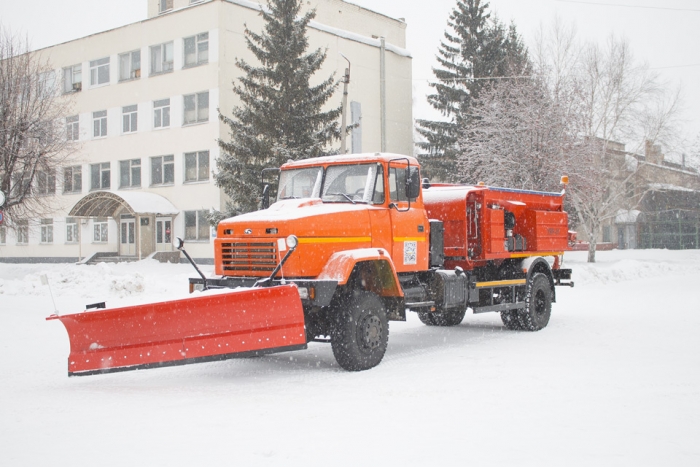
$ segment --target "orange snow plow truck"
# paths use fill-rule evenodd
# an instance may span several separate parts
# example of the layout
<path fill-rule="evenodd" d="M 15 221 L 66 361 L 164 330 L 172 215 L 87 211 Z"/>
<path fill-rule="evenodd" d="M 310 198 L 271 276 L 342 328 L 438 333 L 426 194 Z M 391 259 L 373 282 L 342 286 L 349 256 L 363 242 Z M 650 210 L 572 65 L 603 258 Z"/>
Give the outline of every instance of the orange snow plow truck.
<path fill-rule="evenodd" d="M 290 162 L 279 168 L 275 202 L 270 205 L 270 186 L 263 189 L 263 209 L 219 222 L 215 242 L 215 277 L 190 278 L 190 296 L 186 299 L 51 317 L 64 323 L 70 339 L 69 375 L 81 375 L 200 362 L 302 349 L 311 341 L 329 342 L 339 366 L 350 371 L 366 370 L 380 363 L 388 345 L 389 321 L 406 321 L 407 311 L 416 312 L 423 323 L 430 326 L 455 326 L 462 322 L 468 308 L 475 313 L 499 312 L 507 329 L 537 331 L 547 326 L 557 285 L 573 286 L 570 269 L 562 269 L 562 258 L 569 245 L 568 217 L 563 208 L 564 194 L 490 187 L 436 184 L 421 179 L 415 158 L 389 154 L 365 154 L 327 157 Z"/>

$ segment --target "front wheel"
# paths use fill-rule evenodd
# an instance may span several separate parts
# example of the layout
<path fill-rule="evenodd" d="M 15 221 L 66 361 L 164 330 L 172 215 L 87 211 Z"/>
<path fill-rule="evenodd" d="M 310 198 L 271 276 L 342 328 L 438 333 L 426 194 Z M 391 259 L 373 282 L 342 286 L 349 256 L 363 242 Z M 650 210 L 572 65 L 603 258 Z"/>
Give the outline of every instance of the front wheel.
<path fill-rule="evenodd" d="M 341 367 L 349 371 L 362 371 L 373 367 L 379 364 L 383 358 L 387 347 L 389 330 L 385 307 L 377 295 L 363 291 L 354 291 L 344 305 L 335 312 L 331 333 L 331 346 L 336 360 Z"/>

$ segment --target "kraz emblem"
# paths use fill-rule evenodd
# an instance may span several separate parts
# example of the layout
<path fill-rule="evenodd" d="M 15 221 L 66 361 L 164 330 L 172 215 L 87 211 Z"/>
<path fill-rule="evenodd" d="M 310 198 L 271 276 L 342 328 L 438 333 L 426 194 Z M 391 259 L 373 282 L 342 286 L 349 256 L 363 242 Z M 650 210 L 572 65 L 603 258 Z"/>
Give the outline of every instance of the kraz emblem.
<path fill-rule="evenodd" d="M 252 229 L 245 229 L 244 231 L 244 235 L 245 234 L 247 235 L 252 234 Z"/>

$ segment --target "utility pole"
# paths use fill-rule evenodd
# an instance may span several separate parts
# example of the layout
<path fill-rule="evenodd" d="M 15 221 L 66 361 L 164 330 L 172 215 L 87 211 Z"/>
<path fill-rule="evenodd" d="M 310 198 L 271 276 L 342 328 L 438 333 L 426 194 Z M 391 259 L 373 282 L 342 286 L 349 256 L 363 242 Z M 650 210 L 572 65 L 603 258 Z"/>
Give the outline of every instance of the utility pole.
<path fill-rule="evenodd" d="M 351 65 L 349 60 L 346 56 L 341 53 L 340 55 L 348 62 L 348 66 L 345 70 L 345 75 L 343 80 L 344 84 L 343 92 L 342 111 L 341 136 L 341 148 L 340 153 L 345 155 L 347 151 L 346 147 L 347 129 L 346 123 L 347 113 L 347 109 L 348 87 L 350 80 L 350 69 Z"/>
<path fill-rule="evenodd" d="M 386 152 L 386 72 L 385 55 L 386 47 L 385 38 L 381 36 L 380 41 L 380 98 L 381 140 L 381 152 Z"/>

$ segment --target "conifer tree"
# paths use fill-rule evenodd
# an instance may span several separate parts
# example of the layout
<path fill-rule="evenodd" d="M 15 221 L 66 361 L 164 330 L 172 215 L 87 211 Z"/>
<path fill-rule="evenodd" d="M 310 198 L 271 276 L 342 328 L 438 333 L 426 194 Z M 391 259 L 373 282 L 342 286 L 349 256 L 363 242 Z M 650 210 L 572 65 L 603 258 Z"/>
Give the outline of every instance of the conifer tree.
<path fill-rule="evenodd" d="M 217 162 L 218 172 L 215 176 L 217 186 L 221 187 L 231 200 L 223 213 L 216 213 L 213 220 L 258 209 L 262 168 L 277 167 L 288 161 L 324 155 L 330 143 L 340 138 L 339 121 L 341 106 L 323 112 L 322 108 L 333 94 L 338 84 L 332 75 L 317 85 L 310 85 L 310 79 L 320 68 L 326 57 L 326 52 L 320 49 L 307 53 L 308 43 L 306 32 L 308 24 L 315 16 L 315 10 L 299 17 L 301 0 L 268 0 L 268 9 L 263 8 L 264 31 L 259 34 L 245 28 L 247 46 L 261 64 L 257 66 L 238 59 L 235 64 L 245 73 L 233 87 L 234 93 L 240 98 L 241 104 L 233 109 L 231 118 L 220 113 L 219 118 L 230 127 L 230 141 L 218 140 L 222 153 Z"/>
<path fill-rule="evenodd" d="M 417 120 L 417 130 L 428 142 L 418 143 L 423 153 L 418 155 L 427 175 L 443 181 L 456 181 L 457 176 L 455 153 L 460 130 L 470 118 L 469 111 L 472 102 L 477 99 L 482 88 L 495 80 L 485 79 L 529 73 L 531 66 L 524 46 L 513 23 L 507 28 L 495 17 L 492 21 L 487 10 L 489 4 L 480 0 L 459 0 L 448 21 L 448 29 L 445 33 L 445 40 L 441 42 L 437 57 L 440 68 L 432 69 L 437 81 L 429 84 L 436 92 L 428 96 L 428 101 L 446 120 Z"/>

